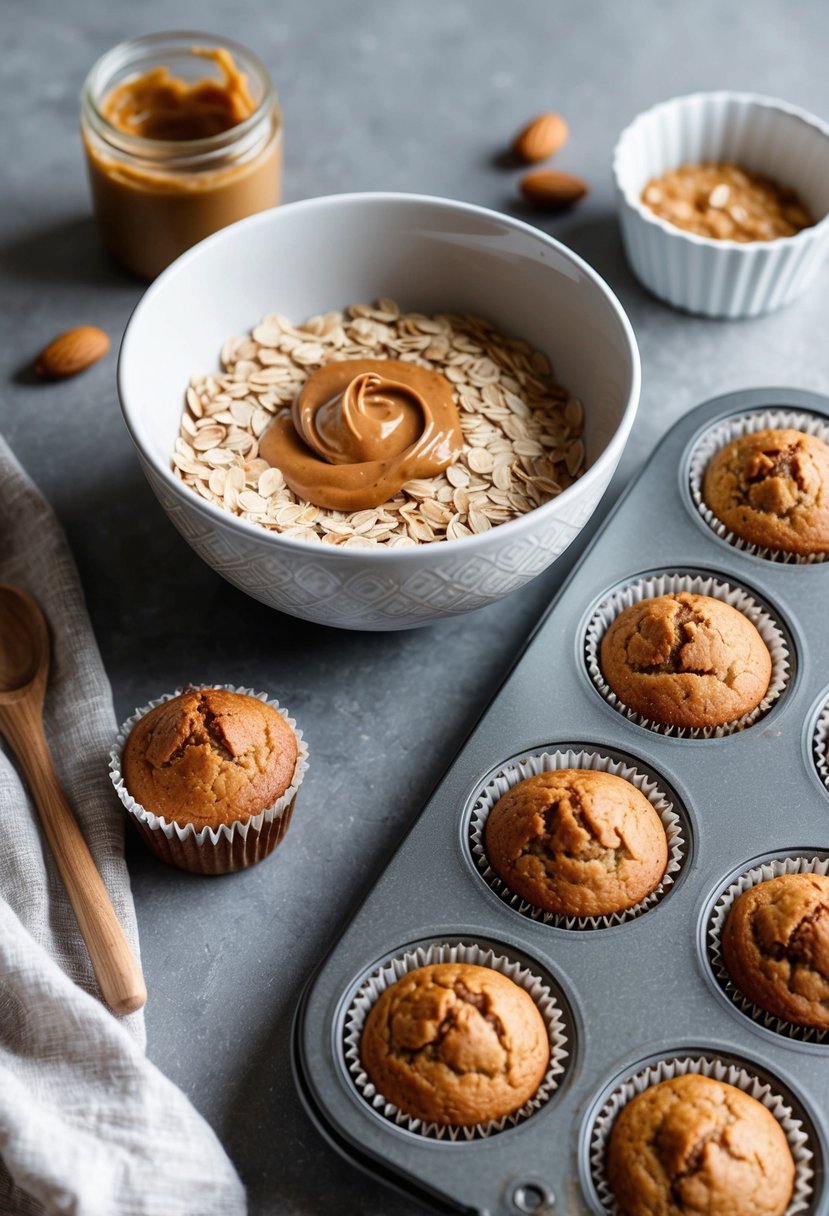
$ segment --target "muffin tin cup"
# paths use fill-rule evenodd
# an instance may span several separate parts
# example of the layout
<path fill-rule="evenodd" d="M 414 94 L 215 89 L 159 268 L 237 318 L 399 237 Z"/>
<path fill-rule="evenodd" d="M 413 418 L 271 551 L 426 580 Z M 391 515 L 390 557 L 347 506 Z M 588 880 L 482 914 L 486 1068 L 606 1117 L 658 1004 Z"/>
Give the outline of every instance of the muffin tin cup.
<path fill-rule="evenodd" d="M 507 765 L 477 794 L 470 816 L 468 838 L 473 859 L 479 872 L 492 890 L 513 909 L 530 918 L 558 928 L 582 930 L 596 930 L 624 923 L 641 915 L 659 901 L 673 885 L 688 853 L 688 844 L 683 833 L 683 822 L 674 809 L 672 800 L 656 781 L 637 770 L 634 766 L 593 751 L 571 750 L 529 754 Z M 629 908 L 611 914 L 592 916 L 567 916 L 548 912 L 513 892 L 489 865 L 484 842 L 486 822 L 493 806 L 511 788 L 525 778 L 565 768 L 575 768 L 608 773 L 626 780 L 647 797 L 659 816 L 665 830 L 668 844 L 668 860 L 665 872 L 658 886 L 642 900 Z"/>
<path fill-rule="evenodd" d="M 802 1026 L 778 1017 L 759 1006 L 742 994 L 731 978 L 722 956 L 721 943 L 722 932 L 729 913 L 736 899 L 748 889 L 768 880 L 788 874 L 808 873 L 829 875 L 829 858 L 790 856 L 765 862 L 740 875 L 718 898 L 711 912 L 706 932 L 706 946 L 711 969 L 719 985 L 736 1007 L 758 1024 L 783 1036 L 800 1042 L 824 1045 L 829 1044 L 829 1031 Z"/>
<path fill-rule="evenodd" d="M 420 946 L 393 958 L 372 972 L 355 993 L 346 1012 L 343 1037 L 345 1060 L 349 1075 L 359 1094 L 378 1116 L 399 1128 L 438 1142 L 449 1143 L 484 1139 L 525 1121 L 547 1102 L 559 1085 L 569 1053 L 565 1025 L 559 1005 L 550 989 L 537 974 L 506 957 L 472 943 L 455 944 L 437 942 L 427 946 Z M 526 990 L 531 995 L 547 1027 L 550 1045 L 550 1063 L 539 1087 L 531 1099 L 516 1112 L 481 1124 L 458 1126 L 428 1123 L 407 1114 L 379 1093 L 362 1066 L 360 1055 L 360 1042 L 367 1015 L 384 990 L 415 968 L 442 963 L 460 963 L 489 967 L 498 971 Z"/>
<path fill-rule="evenodd" d="M 729 529 L 706 504 L 703 497 L 703 485 L 706 469 L 714 455 L 732 441 L 765 429 L 796 429 L 829 443 L 829 426 L 825 420 L 811 413 L 788 410 L 780 408 L 747 413 L 723 420 L 705 432 L 692 449 L 688 470 L 691 499 L 699 515 L 709 528 L 723 541 L 741 551 L 772 562 L 796 565 L 812 565 L 826 562 L 829 554 L 799 554 L 784 550 L 760 546 L 738 536 Z"/>
<path fill-rule="evenodd" d="M 819 713 L 815 726 L 812 746 L 815 765 L 819 776 L 825 787 L 829 792 L 829 702 L 828 700 Z"/>
<path fill-rule="evenodd" d="M 630 582 L 610 594 L 595 609 L 587 626 L 585 637 L 585 659 L 589 676 L 601 695 L 615 710 L 635 723 L 657 733 L 678 738 L 699 739 L 718 738 L 738 732 L 752 725 L 766 714 L 782 693 L 790 678 L 791 657 L 784 633 L 770 613 L 742 588 L 708 575 L 694 576 L 669 572 L 644 577 Z M 762 700 L 753 710 L 725 724 L 702 728 L 685 728 L 652 720 L 626 706 L 605 681 L 599 662 L 599 648 L 604 634 L 619 614 L 632 605 L 650 597 L 687 592 L 716 598 L 739 610 L 755 625 L 770 653 L 772 668 L 768 689 Z"/>
<path fill-rule="evenodd" d="M 809 1144 L 809 1137 L 802 1124 L 784 1098 L 765 1082 L 745 1068 L 717 1057 L 701 1055 L 669 1057 L 643 1068 L 613 1090 L 596 1116 L 590 1135 L 589 1156 L 592 1181 L 599 1199 L 607 1213 L 617 1216 L 619 1212 L 606 1176 L 606 1162 L 609 1137 L 615 1120 L 623 1107 L 645 1089 L 679 1075 L 698 1074 L 733 1085 L 761 1102 L 778 1120 L 786 1136 L 795 1164 L 795 1176 L 792 1199 L 784 1216 L 794 1216 L 809 1209 L 813 1194 L 813 1153 Z"/>
<path fill-rule="evenodd" d="M 137 722 L 153 708 L 180 695 L 181 689 L 158 698 L 138 709 L 120 728 L 110 755 L 110 777 L 123 806 L 149 847 L 164 861 L 178 868 L 199 874 L 214 875 L 231 873 L 255 864 L 270 854 L 287 832 L 298 791 L 308 767 L 308 749 L 301 730 L 277 701 L 260 692 L 227 684 L 190 685 L 192 689 L 214 688 L 254 697 L 276 710 L 291 728 L 296 738 L 298 753 L 291 784 L 277 801 L 254 816 L 215 828 L 208 826 L 198 829 L 191 823 L 183 825 L 156 815 L 142 806 L 130 795 L 122 775 L 122 757 L 126 741 Z"/>

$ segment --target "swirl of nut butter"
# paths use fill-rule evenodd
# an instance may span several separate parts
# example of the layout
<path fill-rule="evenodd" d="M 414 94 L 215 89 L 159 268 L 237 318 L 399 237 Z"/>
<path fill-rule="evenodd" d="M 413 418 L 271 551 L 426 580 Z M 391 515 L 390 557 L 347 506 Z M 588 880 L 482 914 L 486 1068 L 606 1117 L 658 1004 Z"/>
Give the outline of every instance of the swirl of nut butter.
<path fill-rule="evenodd" d="M 281 470 L 289 488 L 299 497 L 319 507 L 350 512 L 378 506 L 392 498 L 407 481 L 435 476 L 459 457 L 464 442 L 449 380 L 439 373 L 396 360 L 342 360 L 326 364 L 310 376 L 301 389 L 291 410 L 276 417 L 260 440 L 260 457 Z"/>

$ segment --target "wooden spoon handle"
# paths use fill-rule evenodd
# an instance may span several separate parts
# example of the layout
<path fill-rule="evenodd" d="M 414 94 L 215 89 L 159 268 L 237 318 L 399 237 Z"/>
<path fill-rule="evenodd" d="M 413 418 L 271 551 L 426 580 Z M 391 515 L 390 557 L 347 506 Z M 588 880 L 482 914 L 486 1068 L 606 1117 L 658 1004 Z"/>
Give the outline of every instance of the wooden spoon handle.
<path fill-rule="evenodd" d="M 10 738 L 26 774 L 45 834 L 87 947 L 104 1000 L 116 1014 L 125 1014 L 140 1009 L 146 1001 L 147 991 L 141 970 L 134 956 L 78 823 L 65 798 L 54 770 L 40 721 L 29 721 L 25 747 L 17 748 L 18 740 Z"/>

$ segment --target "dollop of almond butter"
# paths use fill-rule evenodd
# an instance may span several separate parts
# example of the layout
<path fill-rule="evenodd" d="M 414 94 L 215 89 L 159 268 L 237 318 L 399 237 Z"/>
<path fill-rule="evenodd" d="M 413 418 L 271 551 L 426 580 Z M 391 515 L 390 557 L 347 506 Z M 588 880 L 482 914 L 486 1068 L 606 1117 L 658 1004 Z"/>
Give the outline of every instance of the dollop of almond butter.
<path fill-rule="evenodd" d="M 441 374 L 396 360 L 342 360 L 326 364 L 306 380 L 290 412 L 285 411 L 272 422 L 260 442 L 260 456 L 281 471 L 291 491 L 316 506 L 348 512 L 376 507 L 390 499 L 410 480 L 435 476 L 459 457 L 464 442 L 450 382 Z"/>

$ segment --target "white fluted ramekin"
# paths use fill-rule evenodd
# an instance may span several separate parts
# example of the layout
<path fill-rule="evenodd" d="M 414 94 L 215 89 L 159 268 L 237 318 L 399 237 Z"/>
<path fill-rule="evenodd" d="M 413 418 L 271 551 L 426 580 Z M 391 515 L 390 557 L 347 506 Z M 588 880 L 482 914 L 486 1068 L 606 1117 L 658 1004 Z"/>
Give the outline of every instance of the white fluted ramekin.
<path fill-rule="evenodd" d="M 697 314 L 733 318 L 751 317 L 780 308 L 798 296 L 815 279 L 829 246 L 829 126 L 818 118 L 787 103 L 751 94 L 719 92 L 694 94 L 666 101 L 639 115 L 620 135 L 612 160 L 623 240 L 630 267 L 645 287 L 672 306 Z M 680 166 L 713 161 L 727 161 L 793 188 L 817 222 L 791 237 L 746 243 L 702 237 L 685 231 L 657 216 L 640 199 L 648 180 Z"/>

